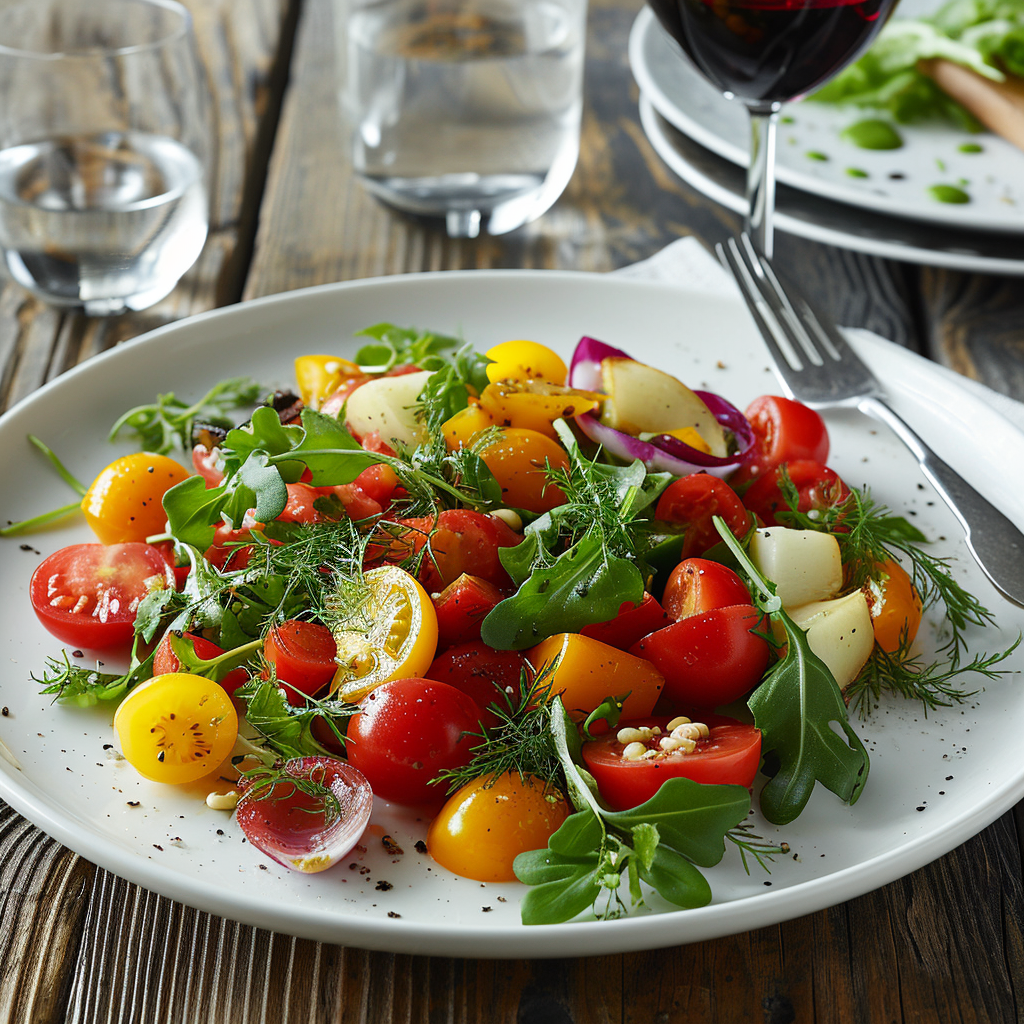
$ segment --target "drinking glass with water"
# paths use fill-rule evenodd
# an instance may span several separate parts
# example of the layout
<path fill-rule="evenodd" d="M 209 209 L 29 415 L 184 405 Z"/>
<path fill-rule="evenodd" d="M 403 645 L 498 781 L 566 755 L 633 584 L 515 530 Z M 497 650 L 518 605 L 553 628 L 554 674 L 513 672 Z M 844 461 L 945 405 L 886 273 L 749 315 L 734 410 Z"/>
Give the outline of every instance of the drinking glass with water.
<path fill-rule="evenodd" d="M 35 295 L 60 306 L 80 306 L 89 315 L 109 315 L 148 307 L 167 295 L 200 255 L 208 229 L 207 167 L 211 141 L 208 112 L 188 11 L 174 0 L 32 0 L 4 8 L 0 21 L 0 243 L 9 275 Z"/>
<path fill-rule="evenodd" d="M 443 217 L 452 237 L 507 233 L 540 215 L 556 201 L 573 173 L 579 150 L 586 0 L 335 0 L 342 105 L 350 131 L 353 164 L 364 185 L 383 201 L 410 213 Z"/>

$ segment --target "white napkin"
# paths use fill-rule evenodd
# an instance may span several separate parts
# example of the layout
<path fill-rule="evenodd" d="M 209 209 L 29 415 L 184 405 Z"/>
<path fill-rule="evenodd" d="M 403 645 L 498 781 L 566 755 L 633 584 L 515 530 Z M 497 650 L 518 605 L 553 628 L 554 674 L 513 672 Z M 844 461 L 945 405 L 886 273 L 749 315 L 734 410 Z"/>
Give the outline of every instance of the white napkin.
<path fill-rule="evenodd" d="M 618 276 L 664 283 L 685 283 L 712 295 L 740 299 L 738 287 L 727 272 L 707 250 L 692 236 L 675 241 L 650 258 L 615 271 Z M 1024 430 L 1024 404 L 960 374 L 914 353 L 909 354 L 926 362 L 932 369 L 945 375 L 976 396 L 1019 428 Z M 857 329 L 858 333 L 868 334 L 878 339 L 872 332 Z"/>

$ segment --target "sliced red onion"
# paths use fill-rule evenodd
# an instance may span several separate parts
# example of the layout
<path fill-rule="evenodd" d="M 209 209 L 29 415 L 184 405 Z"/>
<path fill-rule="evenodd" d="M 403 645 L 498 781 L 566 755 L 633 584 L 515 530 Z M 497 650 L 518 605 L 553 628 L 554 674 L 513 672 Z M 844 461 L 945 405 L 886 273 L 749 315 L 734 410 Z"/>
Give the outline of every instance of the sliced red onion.
<path fill-rule="evenodd" d="M 591 337 L 583 336 L 578 343 L 571 360 L 569 375 L 569 385 L 580 390 L 597 391 L 603 390 L 603 376 L 601 370 L 601 361 L 606 358 L 619 358 L 632 359 L 628 354 Z"/>
<path fill-rule="evenodd" d="M 310 756 L 288 760 L 282 770 L 292 778 L 308 780 L 328 788 L 337 800 L 341 814 L 328 814 L 323 799 L 303 792 L 284 778 L 262 787 L 259 781 L 248 786 L 237 806 L 236 818 L 249 841 L 273 860 L 288 868 L 308 873 L 319 872 L 332 866 L 352 850 L 362 835 L 369 821 L 373 799 L 371 788 L 362 773 L 346 762 L 323 756 Z"/>
<path fill-rule="evenodd" d="M 733 434 L 738 449 L 735 454 L 722 458 L 701 451 L 670 435 L 657 435 L 646 442 L 608 426 L 591 414 L 577 416 L 576 421 L 587 436 L 604 447 L 613 456 L 626 459 L 641 459 L 649 470 L 668 472 L 680 476 L 702 471 L 721 477 L 726 475 L 738 466 L 754 442 L 753 430 L 741 411 L 714 392 L 694 391 L 718 422 Z M 586 335 L 580 340 L 572 357 L 569 378 L 570 386 L 584 390 L 601 391 L 603 384 L 601 361 L 606 358 L 633 358 L 626 353 Z"/>

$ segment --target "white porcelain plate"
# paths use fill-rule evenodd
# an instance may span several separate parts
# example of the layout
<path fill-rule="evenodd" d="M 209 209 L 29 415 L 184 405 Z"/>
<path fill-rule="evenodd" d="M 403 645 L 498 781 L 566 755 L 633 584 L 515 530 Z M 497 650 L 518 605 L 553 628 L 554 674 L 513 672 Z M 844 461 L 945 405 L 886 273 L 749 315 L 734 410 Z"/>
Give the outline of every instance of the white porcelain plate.
<path fill-rule="evenodd" d="M 770 875 L 743 872 L 735 849 L 708 874 L 715 898 L 706 908 L 682 912 L 652 898 L 652 909 L 624 919 L 528 928 L 519 923 L 519 884 L 486 885 L 452 876 L 414 848 L 427 823 L 399 809 L 378 805 L 362 851 L 320 876 L 291 874 L 251 849 L 228 813 L 207 809 L 200 793 L 145 782 L 116 754 L 108 711 L 84 711 L 49 705 L 30 678 L 59 647 L 35 621 L 27 596 L 29 577 L 42 556 L 68 543 L 92 539 L 81 523 L 0 542 L 0 572 L 7 592 L 0 636 L 4 658 L 0 690 L 0 737 L 11 758 L 0 757 L 0 796 L 56 838 L 95 863 L 159 893 L 217 914 L 288 933 L 356 946 L 430 955 L 528 957 L 602 954 L 697 941 L 773 923 L 849 899 L 918 868 L 976 833 L 1024 795 L 1024 764 L 1018 755 L 1024 715 L 1020 652 L 1009 662 L 1015 674 L 992 684 L 963 707 L 923 715 L 919 707 L 885 701 L 858 728 L 873 756 L 866 794 L 852 809 L 819 788 L 799 821 L 779 831 L 753 816 L 763 836 L 789 842 L 792 853 L 776 862 Z M 691 385 L 721 392 L 741 407 L 760 393 L 777 391 L 762 345 L 740 304 L 654 284 L 554 272 L 473 272 L 403 277 L 324 287 L 247 303 L 171 325 L 91 360 L 40 390 L 0 419 L 0 516 L 15 520 L 67 502 L 68 490 L 24 441 L 29 432 L 44 438 L 85 481 L 119 452 L 104 440 L 110 424 L 123 409 L 166 391 L 196 398 L 218 379 L 246 373 L 268 384 L 289 385 L 296 354 L 352 352 L 354 330 L 384 320 L 460 333 L 482 349 L 509 338 L 534 338 L 568 355 L 581 334 L 591 334 L 677 374 Z M 1024 436 L 929 365 L 895 346 L 868 340 L 858 346 L 890 390 L 896 407 L 940 453 L 1013 517 L 1024 518 L 1024 502 L 1016 484 L 1024 475 Z M 994 610 L 997 626 L 971 638 L 972 649 L 1004 650 L 1024 625 L 1024 612 L 1001 601 L 970 562 L 953 517 L 923 483 L 910 455 L 883 430 L 853 412 L 827 416 L 833 443 L 832 465 L 852 485 L 870 484 L 877 499 L 908 512 L 954 563 L 956 574 Z M 936 645 L 932 623 L 922 632 L 925 654 Z M 380 838 L 387 832 L 404 852 L 388 853 Z"/>
<path fill-rule="evenodd" d="M 841 138 L 842 131 L 857 121 L 886 115 L 860 109 L 804 101 L 784 106 L 779 124 L 776 167 L 779 182 L 833 200 L 885 214 L 959 228 L 1024 233 L 1024 154 L 1000 137 L 987 132 L 976 135 L 942 124 L 896 126 L 904 141 L 901 149 L 868 151 Z M 748 164 L 749 130 L 746 111 L 739 103 L 728 100 L 699 73 L 646 6 L 634 22 L 629 49 L 630 64 L 638 84 L 664 118 L 707 149 L 744 168 Z M 941 203 L 928 191 L 935 185 L 955 185 L 971 198 L 964 204 Z M 963 152 L 964 145 L 981 147 L 979 151 Z"/>

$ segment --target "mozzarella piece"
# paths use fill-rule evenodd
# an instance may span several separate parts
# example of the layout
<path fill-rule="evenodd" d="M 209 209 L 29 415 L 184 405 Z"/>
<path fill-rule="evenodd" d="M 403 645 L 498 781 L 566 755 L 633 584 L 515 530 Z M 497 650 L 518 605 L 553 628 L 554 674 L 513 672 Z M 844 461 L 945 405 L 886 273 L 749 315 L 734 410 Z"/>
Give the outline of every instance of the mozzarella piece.
<path fill-rule="evenodd" d="M 786 609 L 833 597 L 842 588 L 843 574 L 839 545 L 835 537 L 828 533 L 811 530 L 800 530 L 782 527 L 771 527 L 757 530 L 751 540 L 749 554 L 756 567 L 776 586 L 777 595 Z"/>
<path fill-rule="evenodd" d="M 675 377 L 633 359 L 609 356 L 601 361 L 603 390 L 609 395 L 603 406 L 601 420 L 608 426 L 634 436 L 647 433 L 663 433 L 688 427 L 695 429 L 715 456 L 723 457 L 728 453 L 725 436 L 721 426 L 701 399 Z"/>
<path fill-rule="evenodd" d="M 396 442 L 413 447 L 427 439 L 426 427 L 416 414 L 416 403 L 432 371 L 422 371 L 398 376 L 376 378 L 360 386 L 349 396 L 345 408 L 345 419 L 351 430 L 359 436 L 376 430 L 383 441 L 389 444 Z"/>
<path fill-rule="evenodd" d="M 871 654 L 874 646 L 874 637 L 870 613 L 864 591 L 858 590 L 846 596 L 825 601 L 817 601 L 789 610 L 789 615 L 797 625 L 806 630 L 808 643 L 811 649 L 831 670 L 841 690 L 845 689 L 857 676 Z"/>

